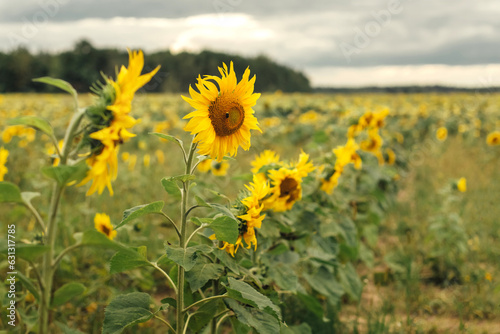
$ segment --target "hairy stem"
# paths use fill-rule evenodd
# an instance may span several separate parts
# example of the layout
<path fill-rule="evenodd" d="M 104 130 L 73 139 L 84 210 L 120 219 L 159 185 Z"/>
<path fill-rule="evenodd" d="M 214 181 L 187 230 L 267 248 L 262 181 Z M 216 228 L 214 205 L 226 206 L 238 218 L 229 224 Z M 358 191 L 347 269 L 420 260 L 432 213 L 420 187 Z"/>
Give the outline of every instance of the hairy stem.
<path fill-rule="evenodd" d="M 184 291 L 185 271 L 182 266 L 178 266 L 178 278 L 177 282 L 178 286 L 177 301 L 177 327 L 176 325 L 177 334 L 182 334 L 184 331 Z M 186 216 L 189 191 L 189 185 L 190 181 L 186 180 L 183 184 L 182 190 L 181 215 L 181 222 L 179 239 L 180 247 L 185 249 L 187 245 L 186 241 L 187 223 L 186 225 L 187 218 L 187 214 Z M 194 154 L 196 150 L 197 144 L 192 141 L 186 162 L 185 174 L 191 174 Z"/>

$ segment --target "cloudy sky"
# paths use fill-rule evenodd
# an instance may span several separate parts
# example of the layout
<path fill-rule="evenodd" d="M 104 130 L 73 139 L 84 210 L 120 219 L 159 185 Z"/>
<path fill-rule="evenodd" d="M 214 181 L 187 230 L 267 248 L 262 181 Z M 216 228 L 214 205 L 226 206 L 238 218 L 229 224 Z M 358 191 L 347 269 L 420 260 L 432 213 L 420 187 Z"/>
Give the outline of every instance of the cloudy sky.
<path fill-rule="evenodd" d="M 0 49 L 6 52 L 24 44 L 34 51 L 58 51 L 72 48 L 76 41 L 85 38 L 98 47 L 141 48 L 147 52 L 163 49 L 196 51 L 207 49 L 251 56 L 264 54 L 279 62 L 304 72 L 315 86 L 355 86 L 374 85 L 443 84 L 457 86 L 482 87 L 500 84 L 500 0 L 320 0 L 308 2 L 301 0 L 190 0 L 180 1 L 158 0 L 20 0 L 0 2 Z"/>

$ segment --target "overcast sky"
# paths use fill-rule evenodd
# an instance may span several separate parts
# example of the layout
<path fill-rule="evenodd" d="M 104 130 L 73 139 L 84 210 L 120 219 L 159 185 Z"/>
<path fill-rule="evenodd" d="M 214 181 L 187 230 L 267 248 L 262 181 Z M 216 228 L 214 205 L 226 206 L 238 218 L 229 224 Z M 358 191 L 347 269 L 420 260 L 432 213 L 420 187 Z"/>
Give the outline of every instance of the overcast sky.
<path fill-rule="evenodd" d="M 0 49 L 6 52 L 24 44 L 34 51 L 58 51 L 72 48 L 76 41 L 85 38 L 98 47 L 141 48 L 147 52 L 163 49 L 196 51 L 207 49 L 251 56 L 264 54 L 279 62 L 304 72 L 315 86 L 339 86 L 437 84 L 477 87 L 500 85 L 500 0 L 336 0 L 323 0 L 308 2 L 301 0 L 188 0 L 184 1 L 152 0 L 27 0 L 9 1 L 3 0 L 0 4 Z"/>

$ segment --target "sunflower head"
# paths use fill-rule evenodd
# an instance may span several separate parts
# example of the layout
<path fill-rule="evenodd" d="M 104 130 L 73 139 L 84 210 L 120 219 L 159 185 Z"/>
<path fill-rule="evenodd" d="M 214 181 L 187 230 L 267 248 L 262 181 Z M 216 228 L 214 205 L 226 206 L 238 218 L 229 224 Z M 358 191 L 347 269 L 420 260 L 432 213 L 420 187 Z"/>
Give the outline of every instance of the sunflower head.
<path fill-rule="evenodd" d="M 488 135 L 486 140 L 487 144 L 491 146 L 500 145 L 500 131 L 497 131 L 493 132 Z"/>
<path fill-rule="evenodd" d="M 260 130 L 252 108 L 261 94 L 253 93 L 254 89 L 255 75 L 249 80 L 250 70 L 246 69 L 239 84 L 237 80 L 232 61 L 229 68 L 224 64 L 219 69 L 221 77 L 213 76 L 198 77 L 196 85 L 198 92 L 189 86 L 190 98 L 182 96 L 195 110 L 183 118 L 190 119 L 184 130 L 196 135 L 194 141 L 198 142 L 199 154 L 204 155 L 209 155 L 212 159 L 216 159 L 220 162 L 226 154 L 235 156 L 239 146 L 248 151 L 250 145 L 250 130 Z"/>
<path fill-rule="evenodd" d="M 446 140 L 448 133 L 447 129 L 444 127 L 440 127 L 436 132 L 436 137 L 439 141 L 443 141 Z"/>
<path fill-rule="evenodd" d="M 110 217 L 107 214 L 103 213 L 96 213 L 94 220 L 94 224 L 96 229 L 97 230 L 105 235 L 108 239 L 112 240 L 116 235 L 118 233 L 114 229 L 110 221 Z"/>
<path fill-rule="evenodd" d="M 456 185 L 457 189 L 461 192 L 465 192 L 467 188 L 467 185 L 466 178 L 463 177 L 459 179 Z"/>

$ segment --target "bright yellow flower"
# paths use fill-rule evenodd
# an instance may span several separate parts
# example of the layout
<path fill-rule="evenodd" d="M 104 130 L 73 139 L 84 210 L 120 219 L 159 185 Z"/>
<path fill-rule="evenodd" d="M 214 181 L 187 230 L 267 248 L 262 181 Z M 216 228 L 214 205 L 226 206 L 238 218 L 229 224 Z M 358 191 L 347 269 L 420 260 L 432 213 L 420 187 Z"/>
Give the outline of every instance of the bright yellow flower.
<path fill-rule="evenodd" d="M 447 137 L 448 133 L 447 129 L 444 127 L 440 127 L 436 132 L 436 138 L 440 141 L 445 141 Z"/>
<path fill-rule="evenodd" d="M 330 173 L 324 178 L 321 179 L 321 184 L 320 189 L 324 191 L 328 194 L 332 194 L 334 188 L 338 185 L 338 181 L 340 177 L 342 174 L 343 169 L 339 168 L 334 170 Z"/>
<path fill-rule="evenodd" d="M 317 112 L 313 110 L 310 110 L 304 113 L 299 116 L 299 121 L 300 123 L 311 124 L 315 124 L 320 120 L 320 116 Z"/>
<path fill-rule="evenodd" d="M 250 146 L 251 130 L 260 130 L 257 120 L 252 109 L 261 94 L 253 93 L 254 89 L 255 76 L 249 80 L 250 70 L 246 69 L 240 82 L 238 83 L 231 61 L 229 70 L 224 63 L 222 68 L 218 67 L 222 77 L 207 76 L 203 79 L 199 76 L 196 86 L 199 92 L 196 92 L 190 85 L 189 90 L 191 98 L 181 97 L 197 110 L 186 115 L 183 119 L 190 119 L 184 130 L 196 134 L 195 141 L 199 143 L 199 154 L 207 155 L 220 162 L 226 154 L 236 156 L 239 145 L 247 151 Z M 212 81 L 217 83 L 218 87 Z"/>
<path fill-rule="evenodd" d="M 491 273 L 487 272 L 485 274 L 485 280 L 489 280 L 487 281 L 492 282 L 492 278 L 493 280 Z"/>
<path fill-rule="evenodd" d="M 488 135 L 486 140 L 487 144 L 491 146 L 500 145 L 500 131 L 497 131 L 493 132 Z"/>
<path fill-rule="evenodd" d="M 110 217 L 107 214 L 103 213 L 102 214 L 98 213 L 97 212 L 94 218 L 94 223 L 96 230 L 97 230 L 105 235 L 108 239 L 113 240 L 117 233 L 110 221 Z"/>
<path fill-rule="evenodd" d="M 0 181 L 4 181 L 4 177 L 6 173 L 7 175 L 8 169 L 6 166 L 7 159 L 9 154 L 9 151 L 3 147 L 1 147 L 0 150 Z"/>
<path fill-rule="evenodd" d="M 262 127 L 267 128 L 275 127 L 280 125 L 281 123 L 281 119 L 278 117 L 267 117 L 269 118 L 264 118 L 261 123 Z"/>
<path fill-rule="evenodd" d="M 158 149 L 158 150 L 155 151 L 155 155 L 159 164 L 162 165 L 164 162 L 164 155 L 163 151 Z"/>
<path fill-rule="evenodd" d="M 465 192 L 467 188 L 466 179 L 467 178 L 462 177 L 462 179 L 461 177 L 457 183 L 457 189 L 461 192 Z"/>
<path fill-rule="evenodd" d="M 262 182 L 258 176 L 254 175 L 253 180 L 249 185 L 244 185 L 251 194 L 247 197 L 242 199 L 241 203 L 245 206 L 246 210 L 244 214 L 238 216 L 240 223 L 239 229 L 240 235 L 235 245 L 224 242 L 221 249 L 225 249 L 233 258 L 243 239 L 248 248 L 254 247 L 257 248 L 256 228 L 261 228 L 262 222 L 266 215 L 261 213 L 264 208 L 264 204 L 262 204 L 262 200 L 266 197 L 269 192 L 269 185 L 267 181 Z M 214 237 L 211 239 L 215 239 L 215 235 Z"/>
<path fill-rule="evenodd" d="M 127 130 L 131 128 L 137 121 L 129 115 L 131 108 L 132 101 L 136 91 L 149 81 L 155 73 L 159 70 L 159 66 L 151 72 L 147 74 L 141 75 L 144 64 L 144 57 L 142 51 L 129 51 L 129 64 L 128 68 L 122 66 L 118 75 L 116 82 L 111 79 L 107 79 L 108 84 L 112 86 L 114 90 L 115 96 L 113 103 L 106 108 L 112 112 L 112 118 L 110 124 L 106 127 L 90 134 L 89 137 L 100 141 L 102 145 L 99 152 L 94 154 L 87 159 L 87 163 L 90 168 L 86 176 L 79 185 L 81 186 L 92 180 L 92 184 L 87 193 L 87 197 L 95 192 L 102 193 L 106 186 L 112 196 L 113 194 L 111 183 L 117 176 L 117 156 L 120 144 L 135 136 Z M 130 161 L 129 170 L 132 163 Z"/>
<path fill-rule="evenodd" d="M 201 173 L 206 173 L 209 171 L 210 171 L 212 163 L 212 159 L 207 158 L 199 163 L 197 167 L 198 171 L 203 172 Z"/>
<path fill-rule="evenodd" d="M 382 146 L 383 142 L 382 138 L 379 134 L 377 129 L 373 129 L 373 130 L 368 131 L 369 137 L 369 139 L 365 140 L 360 143 L 360 146 L 362 150 L 375 154 L 379 151 Z"/>
<path fill-rule="evenodd" d="M 254 174 L 258 174 L 259 171 L 263 166 L 272 164 L 276 164 L 280 165 L 281 164 L 279 160 L 280 158 L 278 154 L 275 151 L 271 150 L 264 150 L 260 155 L 256 156 L 254 160 L 250 164 L 254 167 L 250 170 Z"/>
<path fill-rule="evenodd" d="M 227 161 L 223 161 L 219 162 L 214 161 L 211 166 L 211 171 L 213 175 L 220 176 L 225 176 L 229 167 L 229 163 Z"/>
<path fill-rule="evenodd" d="M 269 176 L 272 183 L 272 195 L 265 203 L 267 208 L 269 208 L 277 212 L 281 212 L 289 210 L 293 207 L 294 203 L 298 201 L 302 198 L 302 186 L 301 188 L 302 178 L 298 176 L 296 170 L 282 167 L 278 170 L 269 170 Z"/>
<path fill-rule="evenodd" d="M 143 163 L 145 167 L 149 167 L 150 166 L 151 156 L 149 154 L 145 154 L 143 158 Z"/>
<path fill-rule="evenodd" d="M 362 161 L 360 157 L 356 152 L 359 148 L 358 144 L 351 137 L 344 146 L 339 146 L 333 150 L 334 154 L 335 154 L 337 159 L 335 165 L 335 169 L 338 170 L 342 169 L 348 164 L 353 163 L 356 169 L 361 169 Z"/>

